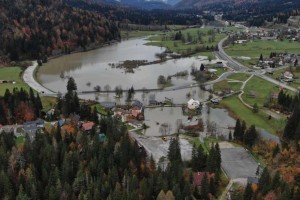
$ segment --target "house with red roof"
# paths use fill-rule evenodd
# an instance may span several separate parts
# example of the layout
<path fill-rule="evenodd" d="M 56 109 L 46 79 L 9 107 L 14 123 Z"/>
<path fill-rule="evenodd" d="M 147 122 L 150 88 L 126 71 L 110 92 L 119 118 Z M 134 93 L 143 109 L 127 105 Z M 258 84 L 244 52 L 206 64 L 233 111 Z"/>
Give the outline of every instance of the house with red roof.
<path fill-rule="evenodd" d="M 202 181 L 204 177 L 205 174 L 207 174 L 208 180 L 209 181 L 211 177 L 214 177 L 214 174 L 210 174 L 207 172 L 197 172 L 193 174 L 193 187 L 198 189 L 200 191 L 201 189 Z"/>
<path fill-rule="evenodd" d="M 85 122 L 87 123 L 83 123 L 82 126 L 82 130 L 86 131 L 90 131 L 93 127 L 95 124 L 94 122 Z"/>
<path fill-rule="evenodd" d="M 131 109 L 131 113 L 136 119 L 137 117 L 141 112 L 142 114 L 142 107 L 137 106 L 133 106 Z"/>

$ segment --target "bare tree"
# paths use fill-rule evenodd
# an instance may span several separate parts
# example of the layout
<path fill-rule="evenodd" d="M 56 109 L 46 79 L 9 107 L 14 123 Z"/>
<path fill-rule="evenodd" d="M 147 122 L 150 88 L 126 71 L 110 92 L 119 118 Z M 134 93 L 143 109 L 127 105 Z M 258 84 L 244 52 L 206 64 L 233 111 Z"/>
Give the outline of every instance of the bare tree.
<path fill-rule="evenodd" d="M 98 85 L 97 84 L 94 88 L 94 89 L 96 92 L 100 92 L 101 91 L 101 87 Z"/>
<path fill-rule="evenodd" d="M 104 89 L 107 93 L 108 95 L 108 91 L 109 92 L 111 88 L 110 85 L 106 84 L 104 87 Z"/>

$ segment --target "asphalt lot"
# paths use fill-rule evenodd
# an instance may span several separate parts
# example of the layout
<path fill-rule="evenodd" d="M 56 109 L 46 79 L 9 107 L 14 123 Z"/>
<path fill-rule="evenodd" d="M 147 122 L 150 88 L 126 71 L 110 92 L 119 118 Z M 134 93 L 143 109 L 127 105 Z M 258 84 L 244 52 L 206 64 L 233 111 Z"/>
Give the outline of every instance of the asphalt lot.
<path fill-rule="evenodd" d="M 161 157 L 163 156 L 167 157 L 170 139 L 169 137 L 166 142 L 159 137 L 155 137 L 139 135 L 133 132 L 130 132 L 130 136 L 137 140 L 139 144 L 141 144 L 145 149 L 149 156 L 151 153 L 155 161 L 158 162 Z M 192 146 L 186 139 L 180 138 L 180 142 L 181 154 L 183 160 L 190 160 L 191 158 L 192 150 Z"/>
<path fill-rule="evenodd" d="M 252 157 L 244 148 L 238 147 L 235 147 L 231 148 L 221 148 L 222 166 L 225 172 L 231 179 L 240 178 L 254 177 L 258 166 L 258 164 Z"/>

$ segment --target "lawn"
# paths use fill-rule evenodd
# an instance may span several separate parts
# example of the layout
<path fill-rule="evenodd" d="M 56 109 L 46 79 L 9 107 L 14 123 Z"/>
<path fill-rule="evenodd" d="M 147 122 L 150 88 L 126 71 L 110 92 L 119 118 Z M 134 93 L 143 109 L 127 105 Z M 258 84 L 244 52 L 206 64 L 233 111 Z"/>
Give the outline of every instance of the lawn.
<path fill-rule="evenodd" d="M 226 108 L 231 112 L 232 117 L 237 118 L 244 120 L 247 124 L 248 126 L 253 125 L 264 129 L 273 134 L 276 134 L 278 130 L 282 130 L 286 123 L 286 121 L 284 120 L 277 120 L 273 118 L 269 120 L 267 115 L 266 114 L 262 112 L 254 113 L 248 108 L 243 105 L 237 97 L 236 95 L 226 98 L 221 101 L 221 106 L 225 107 Z"/>
<path fill-rule="evenodd" d="M 18 137 L 17 137 L 15 141 L 17 145 L 22 144 L 25 142 L 25 136 L 20 136 Z"/>
<path fill-rule="evenodd" d="M 108 114 L 104 107 L 102 106 L 103 105 L 98 104 L 94 105 L 91 107 L 93 111 L 94 107 L 96 107 L 97 113 L 100 113 L 98 114 L 106 116 Z"/>
<path fill-rule="evenodd" d="M 257 103 L 257 104 L 259 108 L 263 107 L 264 103 L 269 100 L 270 95 L 279 93 L 280 89 L 279 91 L 278 85 L 276 85 L 270 82 L 258 77 L 254 76 L 247 83 L 244 89 L 244 93 L 242 96 L 243 100 L 251 106 Z M 252 92 L 252 95 L 256 95 L 255 96 L 251 96 L 251 94 Z"/>
<path fill-rule="evenodd" d="M 296 41 L 292 41 L 286 40 L 282 41 L 278 40 L 271 40 L 273 41 L 255 39 L 255 40 L 249 42 L 244 44 L 240 44 L 230 45 L 231 46 L 225 48 L 226 53 L 231 56 L 234 57 L 238 57 L 242 56 L 249 57 L 256 60 L 260 57 L 260 54 L 262 54 L 264 58 L 270 57 L 269 56 L 271 52 L 280 52 L 297 53 L 297 55 L 300 51 L 300 43 Z M 248 61 L 243 61 L 243 63 L 250 63 L 254 61 L 252 60 Z"/>
<path fill-rule="evenodd" d="M 237 73 L 233 74 L 227 77 L 228 79 L 232 79 L 241 81 L 245 81 L 251 76 L 249 74 L 241 73 Z"/>
<path fill-rule="evenodd" d="M 160 34 L 163 32 L 157 31 L 140 31 L 136 30 L 134 31 L 121 31 L 121 38 L 124 39 L 131 38 L 142 37 L 152 35 Z"/>
<path fill-rule="evenodd" d="M 41 96 L 42 106 L 43 104 L 43 110 L 46 111 L 50 110 L 50 109 L 54 108 L 55 105 L 57 101 L 57 98 L 55 97 L 51 97 Z"/>
<path fill-rule="evenodd" d="M 23 82 L 22 75 L 22 69 L 19 67 L 2 67 L 4 68 L 0 68 L 0 80 L 13 80 L 17 82 L 15 84 L 9 83 L 0 83 L 0 94 L 1 96 L 4 95 L 6 89 L 8 89 L 12 92 L 14 87 L 18 88 L 22 88 L 21 87 L 27 90 L 29 90 L 29 86 Z"/>
<path fill-rule="evenodd" d="M 213 89 L 214 91 L 218 91 L 227 90 L 227 89 L 235 91 L 240 90 L 240 89 L 242 85 L 242 83 L 240 82 L 228 82 L 228 80 L 225 80 L 218 82 L 214 84 Z"/>

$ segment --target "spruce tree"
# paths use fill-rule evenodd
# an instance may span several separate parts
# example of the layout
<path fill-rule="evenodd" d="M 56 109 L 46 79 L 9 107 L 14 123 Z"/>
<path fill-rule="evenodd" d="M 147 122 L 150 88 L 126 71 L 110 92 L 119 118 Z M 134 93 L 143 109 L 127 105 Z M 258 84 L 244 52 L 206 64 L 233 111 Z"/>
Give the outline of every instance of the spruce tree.
<path fill-rule="evenodd" d="M 215 146 L 215 151 L 216 165 L 216 170 L 219 171 L 221 170 L 221 160 L 222 162 L 221 157 L 221 153 L 218 142 L 217 142 Z"/>
<path fill-rule="evenodd" d="M 202 198 L 202 199 L 207 200 L 209 199 L 209 185 L 207 173 L 205 173 L 203 178 L 201 182 L 201 187 L 200 194 Z"/>
<path fill-rule="evenodd" d="M 236 140 L 240 140 L 242 136 L 242 131 L 241 124 L 239 119 L 237 119 L 233 135 L 234 135 L 234 139 Z"/>
<path fill-rule="evenodd" d="M 265 167 L 262 173 L 258 183 L 258 187 L 259 189 L 262 193 L 264 195 L 268 193 L 270 189 L 271 185 L 271 178 L 268 170 L 267 167 Z"/>
<path fill-rule="evenodd" d="M 250 147 L 251 148 L 254 144 L 257 139 L 258 135 L 257 137 L 257 132 L 254 125 L 251 125 L 249 129 L 248 129 L 244 135 L 244 143 Z"/>
<path fill-rule="evenodd" d="M 293 113 L 290 118 L 289 118 L 287 123 L 284 129 L 284 132 L 283 137 L 286 139 L 292 140 L 295 139 L 296 134 L 296 130 L 300 123 L 300 106 L 296 106 L 296 107 L 293 112 Z M 300 133 L 297 133 L 297 135 L 299 134 L 300 136 Z"/>
<path fill-rule="evenodd" d="M 251 184 L 249 183 L 247 183 L 244 193 L 243 198 L 243 200 L 251 200 L 253 195 L 253 190 L 252 192 Z"/>

